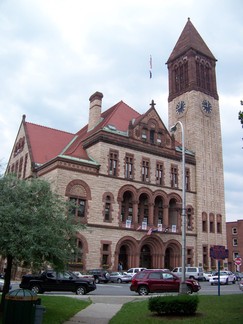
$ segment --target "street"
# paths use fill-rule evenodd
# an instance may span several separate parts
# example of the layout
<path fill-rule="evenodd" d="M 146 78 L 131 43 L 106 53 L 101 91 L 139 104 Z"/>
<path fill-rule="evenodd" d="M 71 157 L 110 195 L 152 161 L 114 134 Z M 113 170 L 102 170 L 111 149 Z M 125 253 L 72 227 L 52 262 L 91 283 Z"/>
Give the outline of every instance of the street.
<path fill-rule="evenodd" d="M 97 284 L 97 289 L 94 291 L 86 295 L 87 296 L 138 296 L 138 294 L 130 291 L 130 283 L 117 284 L 111 283 L 106 284 Z M 197 293 L 200 295 L 218 295 L 218 286 L 216 285 L 212 286 L 208 281 L 204 282 L 200 282 L 201 290 Z M 243 293 L 239 288 L 239 282 L 234 283 L 236 284 L 222 285 L 220 287 L 220 295 L 233 294 L 241 294 Z M 75 295 L 74 293 L 64 292 L 46 292 L 45 295 Z M 12 289 L 19 289 L 19 283 L 12 283 Z"/>

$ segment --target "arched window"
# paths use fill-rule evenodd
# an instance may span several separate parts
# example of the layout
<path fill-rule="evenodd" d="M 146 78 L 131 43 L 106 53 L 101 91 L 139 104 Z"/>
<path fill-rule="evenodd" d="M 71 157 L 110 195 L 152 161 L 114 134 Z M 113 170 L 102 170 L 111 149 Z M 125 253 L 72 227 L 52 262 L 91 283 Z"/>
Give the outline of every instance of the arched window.
<path fill-rule="evenodd" d="M 66 196 L 68 196 L 70 201 L 72 205 L 71 213 L 75 216 L 76 220 L 80 220 L 84 224 L 87 220 L 87 215 L 88 207 L 87 203 L 88 199 L 92 199 L 91 198 L 90 190 L 88 186 L 84 181 L 80 180 L 72 180 L 68 185 L 66 189 Z"/>

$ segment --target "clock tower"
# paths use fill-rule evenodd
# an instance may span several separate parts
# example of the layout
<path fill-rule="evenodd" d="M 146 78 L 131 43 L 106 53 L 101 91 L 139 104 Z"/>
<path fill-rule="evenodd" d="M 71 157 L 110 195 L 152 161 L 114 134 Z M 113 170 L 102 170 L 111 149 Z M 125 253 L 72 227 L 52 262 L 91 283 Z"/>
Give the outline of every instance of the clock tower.
<path fill-rule="evenodd" d="M 195 181 L 194 188 L 190 189 L 196 193 L 194 202 L 188 191 L 186 202 L 194 207 L 195 222 L 197 230 L 196 247 L 195 247 L 198 258 L 197 262 L 203 264 L 210 260 L 209 251 L 212 245 L 226 245 L 225 203 L 224 192 L 224 180 L 222 146 L 220 116 L 215 70 L 216 66 L 216 59 L 189 19 L 186 24 L 167 62 L 169 77 L 169 91 L 168 104 L 169 128 L 179 120 L 183 124 L 184 132 L 185 148 L 194 152 L 196 158 Z M 176 141 L 181 142 L 181 135 L 179 127 L 175 134 Z"/>

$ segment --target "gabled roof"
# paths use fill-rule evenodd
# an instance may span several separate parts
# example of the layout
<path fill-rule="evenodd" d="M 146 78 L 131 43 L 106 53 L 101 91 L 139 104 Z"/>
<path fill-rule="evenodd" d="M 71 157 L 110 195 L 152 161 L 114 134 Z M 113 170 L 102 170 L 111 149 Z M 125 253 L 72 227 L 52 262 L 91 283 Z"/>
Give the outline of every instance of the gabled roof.
<path fill-rule="evenodd" d="M 189 49 L 193 49 L 216 61 L 216 59 L 196 29 L 192 23 L 191 22 L 189 17 L 188 20 L 175 46 L 167 62 L 168 63 L 173 60 L 187 52 Z"/>
<path fill-rule="evenodd" d="M 82 147 L 82 143 L 86 138 L 103 129 L 109 129 L 113 130 L 118 133 L 123 133 L 123 134 L 128 132 L 129 123 L 134 119 L 135 120 L 141 116 L 141 115 L 132 108 L 122 101 L 120 101 L 115 105 L 105 111 L 101 115 L 101 121 L 95 128 L 88 132 L 88 128 L 87 125 L 76 133 L 77 137 L 73 142 L 64 152 L 65 155 L 71 155 L 69 156 L 84 158 L 84 151 Z"/>
<path fill-rule="evenodd" d="M 54 129 L 27 122 L 24 122 L 24 125 L 28 143 L 30 147 L 32 158 L 32 162 L 39 164 L 43 164 L 59 155 L 67 144 L 73 139 L 75 135 L 70 133 Z"/>

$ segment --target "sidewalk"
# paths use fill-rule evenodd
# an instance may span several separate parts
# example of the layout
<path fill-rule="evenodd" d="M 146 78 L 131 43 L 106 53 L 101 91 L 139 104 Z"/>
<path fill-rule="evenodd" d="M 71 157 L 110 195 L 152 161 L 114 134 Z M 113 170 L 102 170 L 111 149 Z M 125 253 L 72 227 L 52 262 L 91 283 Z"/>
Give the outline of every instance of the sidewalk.
<path fill-rule="evenodd" d="M 88 298 L 92 300 L 92 304 L 83 310 L 78 313 L 63 324 L 73 324 L 77 323 L 88 324 L 108 324 L 110 319 L 120 310 L 124 303 L 138 299 L 137 297 L 111 296 L 91 296 L 91 294 Z"/>

